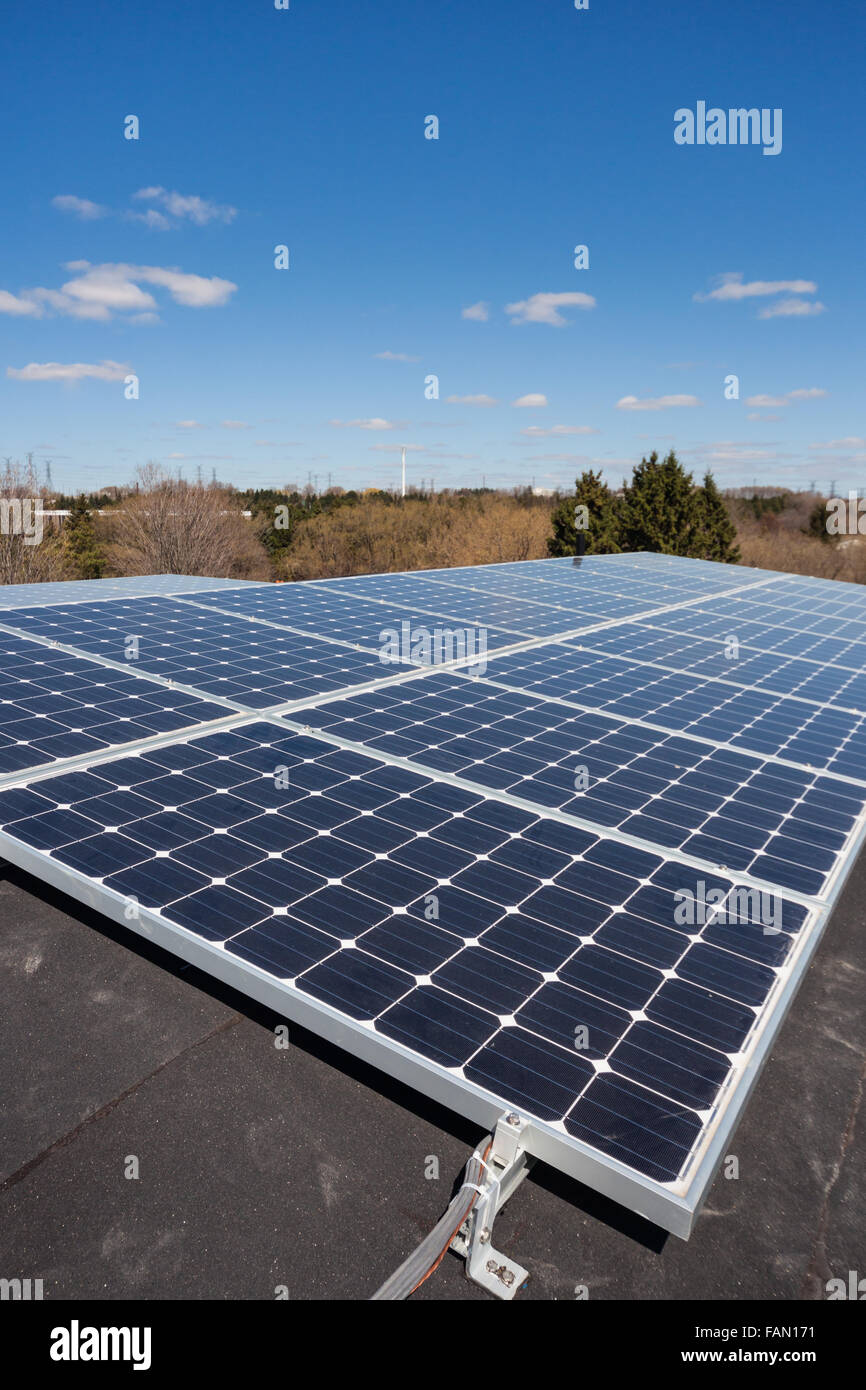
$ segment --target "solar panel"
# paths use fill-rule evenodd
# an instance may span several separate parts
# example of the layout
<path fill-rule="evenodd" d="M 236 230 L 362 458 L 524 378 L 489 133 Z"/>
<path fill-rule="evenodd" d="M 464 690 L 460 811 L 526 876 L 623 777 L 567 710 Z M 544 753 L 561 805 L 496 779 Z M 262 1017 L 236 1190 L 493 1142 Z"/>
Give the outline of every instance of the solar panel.
<path fill-rule="evenodd" d="M 719 606 L 780 611 L 794 636 L 819 605 L 855 628 L 864 609 L 850 586 L 798 580 L 670 557 L 614 556 L 574 565 L 559 560 L 275 587 L 226 585 L 210 592 L 175 579 L 172 592 L 70 604 L 65 595 L 5 615 L 0 715 L 59 719 L 60 730 L 0 747 L 29 745 L 31 761 L 0 774 L 0 845 L 4 856 L 433 1097 L 486 1125 L 510 1107 L 529 1117 L 528 1150 L 680 1235 L 686 1235 L 863 837 L 866 803 L 859 686 L 852 670 L 800 654 L 766 662 L 769 644 L 755 644 L 730 677 L 716 674 Z M 494 612 L 507 622 L 480 675 L 466 661 L 387 673 L 375 652 L 377 622 L 466 621 Z M 103 712 L 117 700 L 121 711 L 156 704 L 138 738 L 108 737 Z M 179 732 L 155 721 L 185 717 L 193 706 L 171 702 L 178 693 L 201 707 Z M 117 644 L 136 633 L 140 655 L 124 669 Z M 520 626 L 522 612 L 534 614 L 530 639 Z M 95 728 L 96 748 L 74 741 Z"/>
<path fill-rule="evenodd" d="M 7 615 L 7 627 L 111 662 L 127 662 L 128 666 L 247 708 L 260 709 L 300 701 L 352 685 L 381 680 L 396 668 L 384 666 L 375 650 L 362 650 L 322 638 L 277 631 L 267 625 L 252 626 L 241 618 L 212 612 L 168 598 L 140 598 L 88 604 L 60 605 L 16 610 Z"/>
<path fill-rule="evenodd" d="M 172 690 L 154 682 L 0 631 L 0 775 L 84 755 L 226 717 L 227 709 L 177 689 Z"/>

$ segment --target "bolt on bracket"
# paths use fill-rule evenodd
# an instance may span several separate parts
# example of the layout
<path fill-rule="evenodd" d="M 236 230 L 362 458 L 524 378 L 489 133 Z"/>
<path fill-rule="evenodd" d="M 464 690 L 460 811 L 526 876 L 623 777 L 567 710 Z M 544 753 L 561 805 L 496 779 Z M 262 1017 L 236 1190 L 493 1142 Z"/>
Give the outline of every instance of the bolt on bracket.
<path fill-rule="evenodd" d="M 489 1153 L 483 1164 L 479 1195 L 469 1215 L 452 1241 L 450 1248 L 466 1260 L 466 1276 L 500 1299 L 511 1300 L 529 1278 L 528 1271 L 493 1247 L 491 1239 L 495 1218 L 523 1180 L 535 1160 L 522 1147 L 521 1139 L 530 1122 L 512 1111 L 500 1117 L 495 1129 Z"/>

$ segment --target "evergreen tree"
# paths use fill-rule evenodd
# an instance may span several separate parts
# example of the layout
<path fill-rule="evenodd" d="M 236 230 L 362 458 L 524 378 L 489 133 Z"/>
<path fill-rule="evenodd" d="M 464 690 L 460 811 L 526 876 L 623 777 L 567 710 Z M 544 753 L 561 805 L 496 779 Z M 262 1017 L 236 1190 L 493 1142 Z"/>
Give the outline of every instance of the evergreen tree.
<path fill-rule="evenodd" d="M 274 566 L 287 551 L 293 542 L 297 527 L 307 514 L 301 500 L 297 495 L 282 494 L 272 492 L 255 494 L 250 503 L 257 535 L 264 546 Z"/>
<path fill-rule="evenodd" d="M 634 470 L 631 482 L 625 485 L 620 510 L 621 525 L 620 544 L 627 551 L 646 551 L 690 557 L 700 556 L 698 514 L 691 474 L 686 473 L 672 450 L 661 462 L 654 450 L 649 459 L 643 458 Z"/>
<path fill-rule="evenodd" d="M 704 559 L 727 563 L 737 563 L 740 558 L 740 550 L 736 543 L 737 532 L 721 494 L 718 489 L 712 474 L 709 470 L 705 475 L 702 487 L 696 489 L 695 497 L 698 537 L 698 550 L 691 552 Z"/>
<path fill-rule="evenodd" d="M 62 548 L 65 565 L 76 579 L 92 579 L 101 577 L 105 568 L 105 556 L 95 537 L 91 513 L 85 495 L 79 494 L 72 503 L 69 516 L 64 521 L 62 536 Z"/>
<path fill-rule="evenodd" d="M 587 470 L 576 481 L 574 495 L 564 498 L 552 512 L 553 537 L 548 538 L 548 550 L 551 556 L 566 556 L 579 554 L 578 529 L 582 530 L 586 554 L 618 553 L 621 548 L 618 537 L 617 500 L 602 480 L 601 471 Z M 578 528 L 579 521 L 587 523 Z M 578 507 L 587 509 L 578 513 Z"/>
<path fill-rule="evenodd" d="M 802 528 L 803 534 L 819 539 L 824 543 L 829 543 L 835 538 L 828 529 L 828 507 L 826 501 L 819 501 L 810 513 L 806 526 Z"/>

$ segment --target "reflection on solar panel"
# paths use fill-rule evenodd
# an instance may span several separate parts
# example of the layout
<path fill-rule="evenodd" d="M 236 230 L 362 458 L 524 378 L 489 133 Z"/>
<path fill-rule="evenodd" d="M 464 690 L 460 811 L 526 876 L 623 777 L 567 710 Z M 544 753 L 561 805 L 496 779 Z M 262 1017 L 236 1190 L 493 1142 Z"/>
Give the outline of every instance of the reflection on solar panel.
<path fill-rule="evenodd" d="M 82 580 L 0 586 L 0 609 L 25 607 L 29 605 L 86 602 L 125 597 L 185 593 L 196 594 L 218 589 L 243 589 L 258 587 L 258 581 L 232 580 L 194 576 L 156 575 L 126 577 L 98 580 Z"/>
<path fill-rule="evenodd" d="M 863 689 L 851 654 L 866 637 L 866 596 L 854 587 L 662 557 L 630 555 L 274 586 L 180 582 L 143 595 L 75 604 L 65 595 L 7 608 L 0 630 L 0 845 L 5 856 L 473 1119 L 491 1125 L 506 1108 L 530 1118 L 529 1151 L 685 1236 L 863 837 L 866 808 Z M 454 626 L 488 629 L 484 656 L 408 668 L 381 663 L 382 631 Z M 836 640 L 830 659 L 814 644 Z"/>

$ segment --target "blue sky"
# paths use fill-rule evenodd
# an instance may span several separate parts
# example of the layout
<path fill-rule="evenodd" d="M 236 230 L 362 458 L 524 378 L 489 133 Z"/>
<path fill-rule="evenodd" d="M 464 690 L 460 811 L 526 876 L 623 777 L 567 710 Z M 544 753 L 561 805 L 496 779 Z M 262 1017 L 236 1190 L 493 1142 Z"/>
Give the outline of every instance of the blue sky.
<path fill-rule="evenodd" d="M 863 486 L 866 428 L 863 416 L 863 8 L 859 1 L 739 0 L 716 6 L 688 0 L 593 0 L 580 12 L 570 0 L 375 0 L 295 0 L 282 12 L 269 0 L 150 0 L 147 5 L 7 6 L 4 15 L 3 153 L 7 196 L 0 217 L 0 456 L 51 458 L 55 489 L 89 489 L 128 480 L 145 460 L 243 485 L 393 485 L 399 480 L 399 445 L 409 445 L 409 479 L 461 484 L 568 486 L 584 467 L 600 467 L 613 485 L 649 450 L 673 447 L 697 473 L 711 466 L 720 485 Z M 783 110 L 781 153 L 767 156 L 760 145 L 676 145 L 674 111 L 707 107 Z M 124 117 L 139 116 L 140 140 L 124 140 Z M 274 269 L 274 246 L 289 246 L 290 269 Z M 126 374 L 138 375 L 140 399 L 124 399 Z M 589 246 L 589 269 L 574 269 L 577 244 Z M 739 399 L 724 399 L 727 375 L 739 376 Z M 439 140 L 424 139 L 427 116 L 439 117 Z M 439 377 L 439 399 L 424 399 L 428 375 Z"/>

